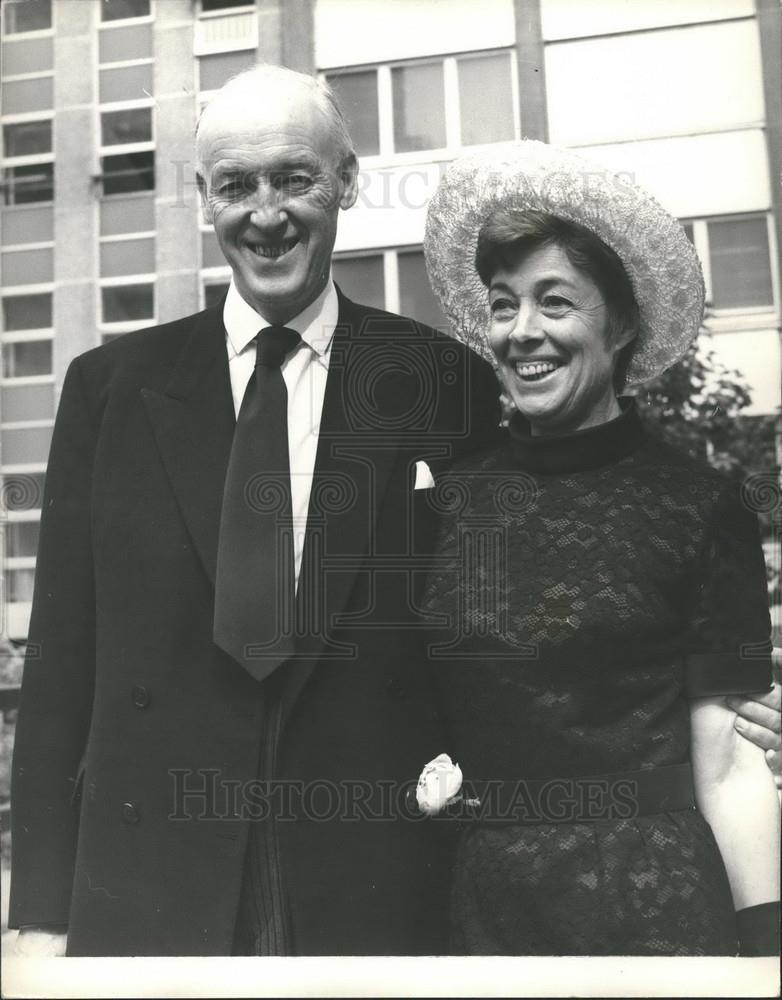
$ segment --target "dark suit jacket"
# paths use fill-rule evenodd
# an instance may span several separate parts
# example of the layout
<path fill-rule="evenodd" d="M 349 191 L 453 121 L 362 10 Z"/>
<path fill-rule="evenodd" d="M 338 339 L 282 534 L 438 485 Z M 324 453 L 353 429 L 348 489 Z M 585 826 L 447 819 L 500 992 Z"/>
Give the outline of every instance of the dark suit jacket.
<path fill-rule="evenodd" d="M 234 424 L 221 306 L 176 322 L 126 335 L 73 361 L 63 388 L 47 475 L 28 658 L 25 668 L 13 766 L 13 866 L 10 925 L 68 923 L 70 955 L 218 955 L 230 952 L 252 805 L 263 800 L 256 779 L 263 720 L 261 686 L 211 641 L 219 510 Z M 332 347 L 298 599 L 304 621 L 297 658 L 271 675 L 283 698 L 277 777 L 310 789 L 320 823 L 294 808 L 295 819 L 277 824 L 297 954 L 417 954 L 443 950 L 443 860 L 435 825 L 386 816 L 377 789 L 391 801 L 443 747 L 426 669 L 418 654 L 410 551 L 422 541 L 411 520 L 413 463 L 423 457 L 435 469 L 496 434 L 498 386 L 489 367 L 452 340 L 412 321 L 355 305 L 340 295 L 339 324 Z M 370 807 L 344 808 L 344 800 L 368 795 Z M 334 788 L 343 796 L 335 816 Z"/>

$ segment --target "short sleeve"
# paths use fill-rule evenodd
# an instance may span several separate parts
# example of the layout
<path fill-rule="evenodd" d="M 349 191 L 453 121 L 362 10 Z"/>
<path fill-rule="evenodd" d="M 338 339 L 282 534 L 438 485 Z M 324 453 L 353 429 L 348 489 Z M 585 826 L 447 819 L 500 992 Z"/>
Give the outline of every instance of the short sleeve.
<path fill-rule="evenodd" d="M 765 563 L 756 515 L 743 504 L 738 484 L 726 483 L 716 500 L 702 551 L 695 582 L 695 597 L 688 630 L 685 682 L 688 695 L 694 698 L 736 693 L 768 691 L 772 682 L 770 627 Z"/>

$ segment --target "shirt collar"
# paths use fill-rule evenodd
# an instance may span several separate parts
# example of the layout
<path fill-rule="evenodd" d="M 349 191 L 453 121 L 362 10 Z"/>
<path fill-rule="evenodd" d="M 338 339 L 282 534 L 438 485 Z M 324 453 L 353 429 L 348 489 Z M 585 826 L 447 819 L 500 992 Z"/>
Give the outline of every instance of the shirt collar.
<path fill-rule="evenodd" d="M 300 313 L 287 322 L 285 326 L 299 333 L 303 341 L 322 359 L 327 355 L 338 319 L 339 309 L 338 297 L 333 280 L 330 276 L 327 284 L 318 297 Z M 232 278 L 223 309 L 223 319 L 229 344 L 234 355 L 239 354 L 253 341 L 260 330 L 271 324 L 258 312 L 243 299 Z"/>

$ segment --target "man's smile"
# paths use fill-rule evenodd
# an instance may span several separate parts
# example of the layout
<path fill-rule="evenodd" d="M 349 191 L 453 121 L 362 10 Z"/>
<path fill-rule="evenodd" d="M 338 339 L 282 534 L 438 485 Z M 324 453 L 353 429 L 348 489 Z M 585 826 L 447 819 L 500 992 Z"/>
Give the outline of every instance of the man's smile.
<path fill-rule="evenodd" d="M 267 259 L 276 259 L 282 257 L 293 249 L 300 241 L 298 236 L 294 236 L 288 239 L 277 241 L 271 244 L 263 243 L 248 243 L 247 246 L 255 255 Z"/>

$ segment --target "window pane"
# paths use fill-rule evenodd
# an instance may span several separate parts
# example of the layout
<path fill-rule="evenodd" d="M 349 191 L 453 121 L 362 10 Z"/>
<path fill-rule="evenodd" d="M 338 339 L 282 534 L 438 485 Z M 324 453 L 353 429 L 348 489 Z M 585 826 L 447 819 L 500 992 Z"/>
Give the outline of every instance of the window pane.
<path fill-rule="evenodd" d="M 52 201 L 54 192 L 54 163 L 49 163 L 23 165 L 7 168 L 4 172 L 4 202 L 8 206 Z"/>
<path fill-rule="evenodd" d="M 2 478 L 2 501 L 6 511 L 27 511 L 41 508 L 42 502 L 45 473 L 3 473 Z"/>
<path fill-rule="evenodd" d="M 47 340 L 6 343 L 2 345 L 3 367 L 3 377 L 8 378 L 33 376 L 38 375 L 48 375 L 52 373 L 52 340 Z M 10 460 L 4 455 L 4 460 L 7 464 Z"/>
<path fill-rule="evenodd" d="M 692 222 L 681 222 L 682 226 L 684 230 L 686 236 L 689 241 L 694 244 L 694 230 Z"/>
<path fill-rule="evenodd" d="M 398 257 L 398 268 L 400 292 L 400 307 L 401 313 L 434 327 L 448 327 L 448 322 L 442 312 L 430 287 L 426 271 L 423 251 L 399 252 Z"/>
<path fill-rule="evenodd" d="M 54 208 L 50 206 L 37 207 L 29 207 L 21 206 L 11 211 L 3 212 L 2 242 L 6 245 L 53 241 Z"/>
<path fill-rule="evenodd" d="M 199 90 L 208 91 L 218 89 L 233 75 L 254 65 L 256 61 L 256 50 L 248 50 L 213 54 L 203 56 L 198 59 L 199 75 Z"/>
<path fill-rule="evenodd" d="M 0 431 L 0 448 L 2 448 L 3 462 L 9 464 L 42 464 L 47 462 L 51 442 L 52 426 L 46 427 L 12 429 L 6 428 Z"/>
<path fill-rule="evenodd" d="M 53 77 L 49 76 L 26 80 L 3 82 L 3 114 L 9 115 L 49 110 L 53 108 Z"/>
<path fill-rule="evenodd" d="M 430 64 L 393 68 L 392 74 L 395 151 L 407 151 L 442 148 L 446 145 L 442 62 Z"/>
<path fill-rule="evenodd" d="M 52 0 L 7 0 L 3 6 L 4 22 L 4 30 L 6 34 L 12 34 L 30 31 L 51 29 L 52 23 L 51 8 Z"/>
<path fill-rule="evenodd" d="M 375 155 L 379 153 L 379 136 L 377 82 L 377 72 L 372 70 L 356 73 L 340 74 L 328 76 L 327 80 L 336 95 L 341 108 L 348 122 L 348 128 L 356 150 L 359 155 Z"/>
<path fill-rule="evenodd" d="M 5 385 L 2 390 L 2 399 L 0 407 L 0 414 L 4 423 L 49 419 L 54 418 L 54 390 L 51 384 L 40 385 L 34 384 L 14 386 Z"/>
<path fill-rule="evenodd" d="M 100 272 L 102 277 L 112 277 L 130 274 L 147 274 L 155 271 L 155 242 L 153 238 L 147 239 L 125 240 L 100 244 Z"/>
<path fill-rule="evenodd" d="M 104 112 L 101 116 L 101 140 L 103 145 L 119 145 L 152 141 L 152 117 L 151 108 L 135 108 L 112 112 Z"/>
<path fill-rule="evenodd" d="M 458 67 L 461 129 L 461 141 L 464 146 L 514 139 L 514 126 L 511 81 L 511 63 L 507 53 L 459 60 Z"/>
<path fill-rule="evenodd" d="M 128 18 L 146 16 L 150 14 L 150 0 L 102 0 L 101 5 L 101 19 L 104 21 L 110 21 Z"/>
<path fill-rule="evenodd" d="M 139 65 L 100 70 L 99 75 L 99 102 L 107 103 L 130 100 L 139 100 L 149 96 L 153 93 L 153 63 L 147 63 Z"/>
<path fill-rule="evenodd" d="M 212 231 L 202 233 L 202 260 L 201 265 L 203 268 L 218 267 L 223 267 L 227 265 L 225 258 L 222 253 L 216 236 Z"/>
<path fill-rule="evenodd" d="M 39 522 L 10 522 L 6 526 L 7 554 L 9 558 L 36 557 L 39 533 Z"/>
<path fill-rule="evenodd" d="M 154 190 L 155 181 L 154 162 L 154 151 L 149 151 L 111 155 L 102 158 L 103 186 L 103 194 L 108 195 L 130 193 L 135 191 Z"/>
<path fill-rule="evenodd" d="M 15 331 L 35 329 L 46 329 L 52 327 L 52 293 L 42 293 L 31 295 L 21 295 L 4 297 L 2 301 L 4 329 L 8 331 Z M 41 343 L 51 343 L 45 340 Z"/>
<path fill-rule="evenodd" d="M 117 196 L 108 200 L 101 201 L 100 208 L 100 234 L 105 236 L 136 232 L 151 231 L 155 230 L 155 216 L 154 197 L 147 195 L 132 194 L 124 198 Z"/>
<path fill-rule="evenodd" d="M 219 304 L 228 290 L 228 283 L 210 283 L 204 285 L 204 300 L 205 308 L 211 308 Z"/>
<path fill-rule="evenodd" d="M 53 281 L 53 249 L 35 249 L 33 250 L 7 251 L 2 254 L 2 273 L 4 286 L 8 286 L 45 283 Z"/>
<path fill-rule="evenodd" d="M 32 601 L 34 581 L 34 570 L 30 569 L 14 569 L 7 573 L 9 598 L 9 603 L 28 603 Z"/>
<path fill-rule="evenodd" d="M 52 152 L 52 123 L 51 119 L 41 121 L 25 122 L 3 126 L 4 154 L 7 157 L 25 156 Z"/>
<path fill-rule="evenodd" d="M 6 76 L 47 71 L 53 69 L 53 39 L 48 37 L 10 42 L 2 45 L 2 73 Z"/>
<path fill-rule="evenodd" d="M 769 305 L 773 304 L 767 224 L 764 215 L 750 218 L 712 220 L 708 222 L 712 285 L 712 305 L 716 308 L 734 308 Z"/>
<path fill-rule="evenodd" d="M 101 31 L 99 35 L 99 63 L 119 62 L 152 57 L 153 53 L 153 43 L 152 26 L 149 22 L 123 27 L 119 27 Z"/>
<path fill-rule="evenodd" d="M 102 288 L 102 316 L 103 322 L 120 322 L 152 319 L 154 315 L 154 284 L 146 284 L 106 287 Z"/>
<path fill-rule="evenodd" d="M 383 266 L 383 259 L 381 254 L 354 258 L 338 258 L 333 261 L 333 278 L 348 297 L 369 306 L 385 309 L 385 296 Z"/>

